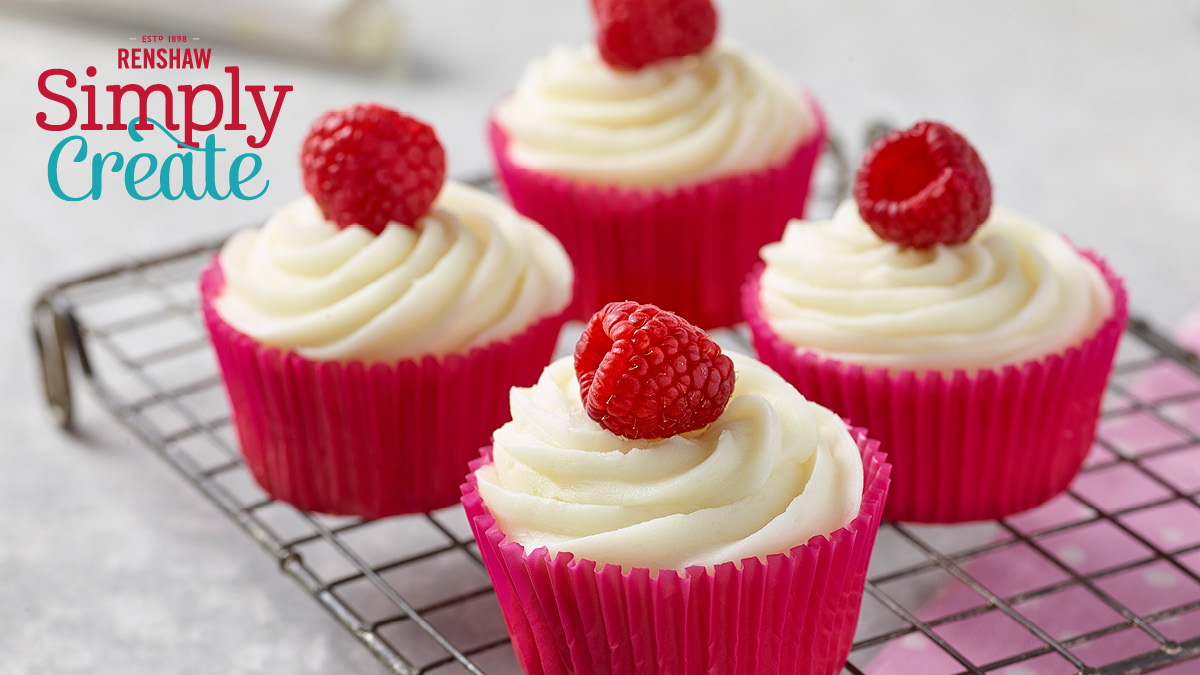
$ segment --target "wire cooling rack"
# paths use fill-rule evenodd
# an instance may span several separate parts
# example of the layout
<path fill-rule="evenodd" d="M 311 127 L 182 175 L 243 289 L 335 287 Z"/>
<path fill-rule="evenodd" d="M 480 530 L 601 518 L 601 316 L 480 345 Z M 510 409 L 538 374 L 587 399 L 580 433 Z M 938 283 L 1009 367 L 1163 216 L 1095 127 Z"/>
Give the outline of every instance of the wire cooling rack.
<path fill-rule="evenodd" d="M 1156 533 L 1190 519 L 1200 524 L 1200 361 L 1136 318 L 1123 339 L 1095 450 L 1070 491 L 1037 510 L 1000 521 L 957 526 L 884 525 L 878 537 L 848 673 L 910 673 L 872 664 L 872 659 L 897 646 L 926 649 L 923 673 L 970 673 L 1123 675 L 1149 672 L 1178 664 L 1172 672 L 1200 673 L 1200 642 L 1200 533 L 1163 538 Z M 256 486 L 240 459 L 224 394 L 199 314 L 196 277 L 220 243 L 213 242 L 150 259 L 135 261 L 53 286 L 36 299 L 32 321 L 49 407 L 61 427 L 73 426 L 73 381 L 83 380 L 119 422 L 130 429 L 248 534 L 392 672 L 402 674 L 519 673 L 500 612 L 461 508 L 374 521 L 306 513 L 269 498 Z M 1072 536 L 1088 539 L 1099 528 L 1123 540 L 1120 562 L 1097 570 L 1087 566 L 1054 543 Z M 1183 586 L 1172 602 L 1149 606 L 1111 582 L 1142 571 L 1169 574 Z M 980 563 L 1032 556 L 1052 572 L 1047 583 L 1028 580 L 982 578 Z M 1097 605 L 1087 628 L 1053 625 L 1027 610 L 1038 601 Z M 972 600 L 944 616 L 932 615 L 927 600 L 954 584 Z M 1116 501 L 1106 488 L 1116 473 L 1144 484 L 1137 502 Z M 999 619 L 1017 631 L 998 634 L 954 630 L 984 619 Z M 732 349 L 751 350 L 743 332 L 722 331 L 717 338 Z M 1120 431 L 1131 421 L 1150 431 L 1133 437 Z M 1154 377 L 1163 384 L 1147 395 L 1138 384 Z M 1093 647 L 1123 638 L 1123 652 Z M 570 328 L 559 347 L 569 349 Z"/>

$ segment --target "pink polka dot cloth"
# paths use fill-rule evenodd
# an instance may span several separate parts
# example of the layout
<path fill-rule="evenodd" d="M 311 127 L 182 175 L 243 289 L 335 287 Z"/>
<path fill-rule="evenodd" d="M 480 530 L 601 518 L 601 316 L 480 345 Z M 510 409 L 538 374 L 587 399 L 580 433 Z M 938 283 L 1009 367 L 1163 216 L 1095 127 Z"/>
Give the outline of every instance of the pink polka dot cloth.
<path fill-rule="evenodd" d="M 1161 650 L 1164 641 L 1186 642 L 1200 640 L 1200 376 L 1170 360 L 1146 360 L 1149 348 L 1131 356 L 1136 340 L 1127 338 L 1098 433 L 1098 443 L 1069 491 L 1042 506 L 984 528 L 984 538 L 957 552 L 972 551 L 955 562 L 966 576 L 1003 601 L 1088 667 L 1100 668 Z M 934 591 L 914 615 L 971 664 L 999 675 L 1059 675 L 1080 672 L 1080 668 L 958 578 L 934 566 Z M 952 675 L 969 669 L 920 631 L 888 642 L 864 670 L 870 675 Z M 1176 336 L 1184 347 L 1200 353 L 1200 309 Z M 1200 658 L 1154 672 L 1178 675 L 1200 673 Z M 926 541 L 954 528 L 901 526 Z M 904 593 L 883 582 L 878 588 L 889 595 Z M 1031 651 L 1047 652 L 1031 659 L 1025 656 Z"/>

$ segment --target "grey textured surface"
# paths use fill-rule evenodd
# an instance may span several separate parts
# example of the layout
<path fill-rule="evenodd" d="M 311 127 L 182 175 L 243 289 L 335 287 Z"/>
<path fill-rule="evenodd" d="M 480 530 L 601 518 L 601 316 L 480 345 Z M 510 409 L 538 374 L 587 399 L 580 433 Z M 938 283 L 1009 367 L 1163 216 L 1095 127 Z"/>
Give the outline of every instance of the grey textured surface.
<path fill-rule="evenodd" d="M 481 132 L 488 105 L 512 85 L 523 64 L 556 41 L 582 42 L 590 31 L 584 0 L 446 0 L 404 4 L 408 45 L 405 72 L 372 75 L 284 62 L 223 45 L 213 45 L 219 65 L 237 64 L 255 82 L 293 85 L 275 139 L 262 154 L 271 191 L 259 202 L 134 202 L 115 189 L 98 202 L 66 203 L 52 196 L 46 184 L 45 159 L 61 136 L 39 130 L 32 121 L 42 106 L 35 82 L 42 69 L 59 66 L 79 72 L 92 63 L 111 71 L 112 53 L 137 29 L 0 12 L 0 125 L 3 140 L 0 292 L 0 493 L 0 675 L 59 673 L 378 673 L 373 660 L 243 536 L 155 458 L 90 405 L 81 410 L 81 435 L 68 436 L 54 430 L 37 397 L 25 317 L 36 287 L 126 256 L 154 252 L 250 223 L 300 192 L 295 149 L 310 118 L 327 107 L 370 98 L 393 104 L 435 121 L 448 149 L 452 173 L 463 176 L 487 168 Z M 1163 326 L 1174 325 L 1200 296 L 1200 1 L 953 2 L 949 0 L 897 3 L 725 0 L 723 34 L 755 49 L 818 95 L 836 131 L 856 141 L 865 121 L 882 116 L 902 124 L 927 115 L 949 121 L 970 136 L 989 164 L 998 199 L 1106 254 L 1129 281 L 1135 307 Z"/>

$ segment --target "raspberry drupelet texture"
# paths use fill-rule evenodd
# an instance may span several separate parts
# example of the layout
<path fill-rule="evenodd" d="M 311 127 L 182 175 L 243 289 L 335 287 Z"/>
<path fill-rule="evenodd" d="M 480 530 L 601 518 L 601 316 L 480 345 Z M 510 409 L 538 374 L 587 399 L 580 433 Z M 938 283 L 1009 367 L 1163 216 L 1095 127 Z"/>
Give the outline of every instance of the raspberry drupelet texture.
<path fill-rule="evenodd" d="M 854 196 L 862 218 L 880 238 L 911 248 L 927 248 L 939 243 L 949 245 L 965 243 L 987 219 L 992 206 L 992 187 L 986 168 L 976 151 L 963 136 L 945 124 L 923 120 L 909 129 L 891 131 L 875 142 L 867 151 L 855 177 Z"/>
<path fill-rule="evenodd" d="M 304 186 L 320 207 L 326 218 L 342 227 L 358 224 L 378 234 L 390 221 L 411 226 L 428 211 L 441 189 L 445 179 L 446 167 L 444 150 L 434 131 L 429 125 L 387 107 L 375 104 L 359 104 L 324 113 L 316 119 L 303 143 L 301 157 Z"/>
<path fill-rule="evenodd" d="M 717 14 L 711 0 L 592 0 L 592 6 L 598 26 L 597 43 L 601 57 L 614 68 L 637 70 L 658 61 L 700 53 L 712 43 L 717 31 Z"/>
<path fill-rule="evenodd" d="M 664 438 L 702 428 L 717 419 L 726 407 L 734 387 L 735 377 L 732 361 L 705 332 L 676 315 L 652 305 L 626 301 L 610 303 L 591 317 L 576 347 L 574 364 L 586 413 L 605 429 L 629 439 L 651 439 Z"/>

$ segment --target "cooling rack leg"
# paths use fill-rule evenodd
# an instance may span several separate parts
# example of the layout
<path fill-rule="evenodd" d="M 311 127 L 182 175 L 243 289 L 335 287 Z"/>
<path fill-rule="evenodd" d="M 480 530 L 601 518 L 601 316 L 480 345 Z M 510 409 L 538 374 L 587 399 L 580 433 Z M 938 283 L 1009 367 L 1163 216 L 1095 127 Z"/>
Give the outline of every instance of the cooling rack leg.
<path fill-rule="evenodd" d="M 855 174 L 855 170 L 844 143 L 837 135 L 830 133 L 826 141 L 822 162 L 831 162 L 833 175 L 832 183 L 822 195 L 835 207 L 851 197 L 852 183 Z M 880 137 L 893 129 L 892 125 L 888 121 L 876 120 L 869 125 L 864 136 L 864 145 L 869 146 Z"/>
<path fill-rule="evenodd" d="M 850 181 L 852 175 L 847 154 L 840 140 L 831 133 L 826 140 L 822 161 L 828 161 L 832 163 L 834 176 L 833 183 L 828 189 L 828 200 L 835 205 L 839 204 L 849 196 L 851 187 Z"/>
<path fill-rule="evenodd" d="M 75 323 L 69 312 L 56 306 L 48 295 L 42 295 L 35 304 L 31 321 L 34 342 L 38 356 L 44 395 L 55 422 L 63 429 L 71 429 L 74 422 L 72 390 L 67 359 L 67 351 L 71 342 Z"/>

